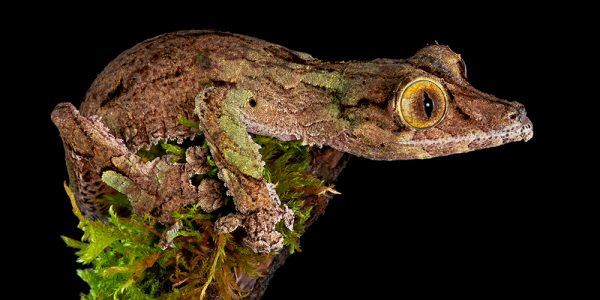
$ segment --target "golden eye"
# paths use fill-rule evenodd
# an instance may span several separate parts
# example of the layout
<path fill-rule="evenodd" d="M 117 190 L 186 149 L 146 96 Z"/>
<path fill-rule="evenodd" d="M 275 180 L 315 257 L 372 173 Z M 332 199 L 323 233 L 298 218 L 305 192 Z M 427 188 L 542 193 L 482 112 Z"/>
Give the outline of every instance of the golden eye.
<path fill-rule="evenodd" d="M 436 125 L 443 120 L 447 110 L 448 96 L 444 88 L 438 83 L 430 79 L 424 78 L 419 78 L 407 84 L 400 92 L 396 104 L 396 110 L 399 115 L 401 120 L 407 125 L 417 129 L 425 129 Z"/>

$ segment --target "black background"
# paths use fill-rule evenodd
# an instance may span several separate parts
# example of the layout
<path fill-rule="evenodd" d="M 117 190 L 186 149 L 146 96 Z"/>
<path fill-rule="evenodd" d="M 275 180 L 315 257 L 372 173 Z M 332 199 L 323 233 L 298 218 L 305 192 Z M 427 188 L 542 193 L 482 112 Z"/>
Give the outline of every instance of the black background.
<path fill-rule="evenodd" d="M 48 298 L 73 299 L 86 290 L 86 285 L 77 277 L 74 251 L 65 247 L 59 236 L 80 237 L 62 182 L 67 178 L 60 139 L 49 117 L 53 107 L 64 100 L 79 104 L 87 88 L 106 64 L 124 50 L 143 40 L 165 32 L 187 29 L 216 29 L 254 36 L 327 60 L 364 60 L 382 57 L 406 58 L 423 46 L 436 42 L 449 45 L 466 60 L 470 82 L 483 91 L 525 104 L 536 133 L 531 141 L 467 154 L 421 161 L 380 162 L 354 158 L 339 178 L 337 189 L 343 194 L 333 199 L 326 213 L 302 238 L 303 253 L 293 255 L 277 273 L 263 299 L 349 298 L 364 294 L 371 298 L 391 298 L 410 296 L 474 296 L 478 297 L 553 294 L 565 289 L 562 268 L 569 264 L 560 250 L 566 241 L 569 214 L 562 195 L 566 180 L 555 175 L 566 163 L 557 159 L 566 155 L 561 149 L 565 139 L 552 108 L 562 101 L 556 92 L 561 74 L 556 68 L 565 62 L 556 59 L 564 55 L 558 46 L 569 42 L 562 26 L 553 13 L 538 9 L 527 10 L 510 4 L 456 8 L 424 4 L 400 9 L 374 3 L 365 3 L 348 8 L 296 3 L 290 9 L 274 5 L 276 11 L 228 3 L 222 6 L 164 6 L 132 10 L 106 5 L 81 8 L 76 12 L 69 12 L 73 7 L 36 7 L 36 14 L 27 14 L 10 26 L 7 63 L 16 66 L 8 83 L 18 94 L 8 102 L 16 107 L 5 118 L 17 116 L 28 127 L 12 121 L 4 130 L 13 134 L 6 141 L 17 141 L 22 152 L 12 151 L 11 162 L 17 164 L 11 171 L 21 191 L 32 196 L 11 201 L 11 226 L 32 229 L 23 234 L 16 230 L 10 235 L 20 246 L 10 248 L 23 255 L 28 264 L 13 271 L 15 281 L 30 287 L 21 291 L 25 294 L 43 293 Z M 31 279 L 51 284 L 51 288 L 31 289 Z M 19 217 L 27 212 L 32 214 L 27 218 Z"/>

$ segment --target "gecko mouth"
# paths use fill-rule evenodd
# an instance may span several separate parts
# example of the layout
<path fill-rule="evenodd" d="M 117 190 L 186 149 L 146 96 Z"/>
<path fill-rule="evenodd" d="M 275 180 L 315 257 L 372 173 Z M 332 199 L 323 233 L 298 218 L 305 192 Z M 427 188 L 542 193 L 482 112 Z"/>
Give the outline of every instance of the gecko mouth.
<path fill-rule="evenodd" d="M 401 143 L 406 146 L 421 146 L 430 152 L 430 148 L 444 148 L 461 145 L 466 146 L 471 150 L 472 150 L 497 146 L 511 142 L 523 141 L 526 142 L 530 140 L 533 136 L 533 127 L 531 121 L 525 116 L 523 116 L 520 122 L 505 127 L 499 130 L 488 132 L 481 132 L 468 134 L 460 136 L 454 136 L 428 140 L 413 141 Z"/>
<path fill-rule="evenodd" d="M 493 143 L 488 146 L 496 146 L 511 142 L 521 141 L 521 140 L 526 142 L 533 137 L 532 123 L 526 118 L 526 122 L 510 125 L 500 130 L 491 132 L 470 134 L 454 138 L 456 139 L 455 143 L 469 143 L 469 146 L 476 146 L 471 144 L 488 143 Z M 448 141 L 449 144 L 452 144 L 452 141 Z M 485 144 L 480 146 L 485 147 Z"/>

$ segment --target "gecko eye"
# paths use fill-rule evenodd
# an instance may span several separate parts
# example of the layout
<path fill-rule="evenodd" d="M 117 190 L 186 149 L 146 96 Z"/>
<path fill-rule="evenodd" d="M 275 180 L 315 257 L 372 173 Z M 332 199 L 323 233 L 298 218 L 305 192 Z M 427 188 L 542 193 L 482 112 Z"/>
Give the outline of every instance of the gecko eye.
<path fill-rule="evenodd" d="M 448 95 L 443 87 L 438 83 L 430 79 L 424 78 L 418 78 L 405 86 L 399 94 L 395 107 L 400 119 L 408 126 L 418 129 L 425 129 L 436 125 L 443 120 L 447 110 Z"/>

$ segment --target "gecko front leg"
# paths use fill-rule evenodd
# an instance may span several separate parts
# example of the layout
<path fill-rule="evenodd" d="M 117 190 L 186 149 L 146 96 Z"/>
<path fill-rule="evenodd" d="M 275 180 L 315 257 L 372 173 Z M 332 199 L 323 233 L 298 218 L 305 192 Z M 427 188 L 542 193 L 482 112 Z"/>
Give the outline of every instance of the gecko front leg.
<path fill-rule="evenodd" d="M 135 214 L 142 216 L 149 214 L 155 215 L 162 224 L 173 224 L 172 213 L 187 205 L 198 203 L 203 210 L 210 213 L 222 206 L 221 188 L 222 184 L 217 180 L 205 178 L 196 186 L 189 180 L 192 176 L 205 174 L 208 170 L 206 163 L 207 150 L 196 146 L 189 147 L 185 153 L 186 164 L 171 161 L 167 155 L 145 162 L 135 153 L 129 150 L 123 141 L 111 134 L 106 126 L 96 117 L 89 118 L 81 115 L 74 106 L 68 103 L 61 103 L 52 112 L 52 119 L 59 129 L 65 146 L 67 163 L 69 167 L 70 187 L 74 192 L 78 207 L 88 219 L 102 219 L 105 208 L 100 205 L 97 200 L 103 193 L 109 194 L 117 191 L 127 195 Z"/>
<path fill-rule="evenodd" d="M 61 103 L 56 106 L 52 113 L 52 120 L 59 130 L 63 141 L 68 169 L 71 189 L 75 197 L 78 207 L 85 217 L 92 220 L 102 219 L 107 209 L 95 200 L 105 194 L 110 194 L 113 190 L 103 183 L 101 177 L 102 170 L 111 166 L 110 160 L 114 157 L 126 155 L 129 151 L 122 142 L 113 136 L 97 117 L 87 118 L 81 115 L 71 103 Z"/>
<path fill-rule="evenodd" d="M 282 204 L 274 189 L 274 185 L 266 181 L 263 175 L 264 163 L 259 152 L 260 146 L 255 143 L 248 133 L 242 117 L 241 110 L 250 104 L 253 96 L 251 91 L 238 88 L 209 87 L 196 97 L 196 110 L 211 153 L 219 169 L 219 176 L 225 183 L 228 189 L 228 194 L 232 196 L 238 213 L 223 217 L 215 223 L 216 232 L 231 232 L 239 226 L 244 227 L 246 234 L 243 243 L 257 253 L 265 254 L 279 250 L 283 247 L 283 237 L 275 228 L 276 224 L 282 220 L 289 229 L 293 227 L 293 213 L 286 205 Z"/>

